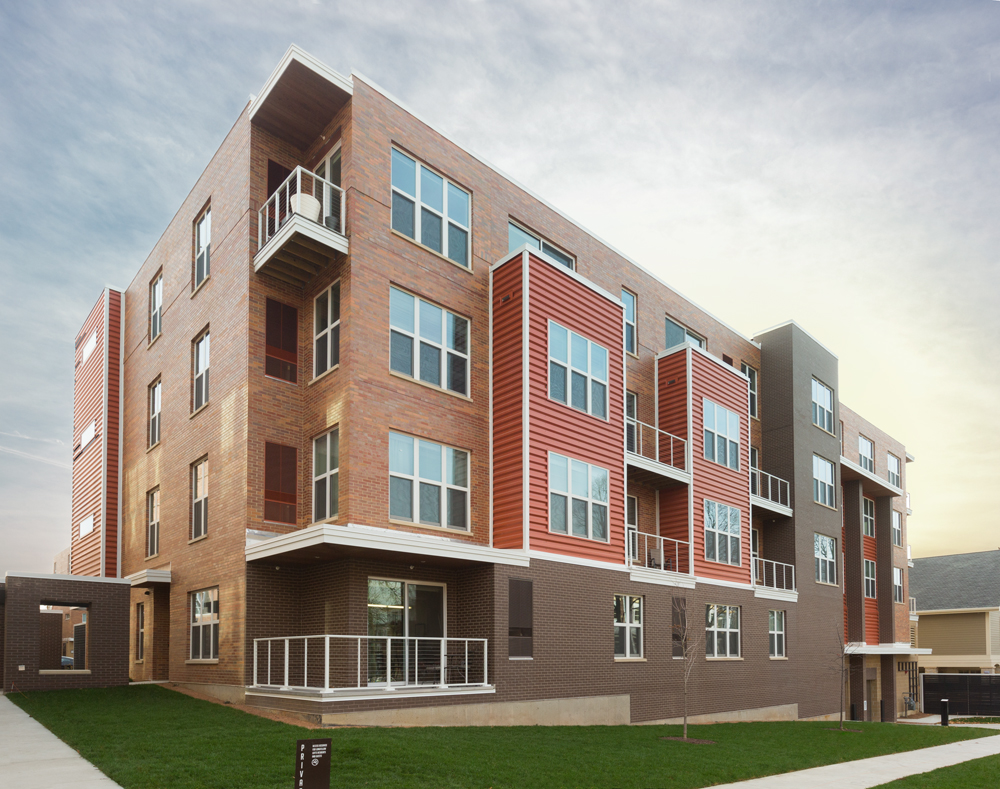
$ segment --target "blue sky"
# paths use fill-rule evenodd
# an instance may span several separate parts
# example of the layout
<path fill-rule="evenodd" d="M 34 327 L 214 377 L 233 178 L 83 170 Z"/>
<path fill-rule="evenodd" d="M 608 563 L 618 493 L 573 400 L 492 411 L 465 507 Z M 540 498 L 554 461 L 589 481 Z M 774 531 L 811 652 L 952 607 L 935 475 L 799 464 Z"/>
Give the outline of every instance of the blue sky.
<path fill-rule="evenodd" d="M 1000 116 L 1000 2 L 639 2 L 369 2 L 354 3 L 7 3 L 0 6 L 0 462 L 0 570 L 45 571 L 69 539 L 73 338 L 105 283 L 125 288 L 243 107 L 293 41 L 341 73 L 360 70 L 428 119 L 747 335 L 793 317 L 840 356 L 841 400 L 905 442 L 918 461 L 908 468 L 914 511 L 908 533 L 916 556 L 998 548 L 1000 527 L 994 516 L 1000 458 L 1000 309 L 999 147 Z"/>

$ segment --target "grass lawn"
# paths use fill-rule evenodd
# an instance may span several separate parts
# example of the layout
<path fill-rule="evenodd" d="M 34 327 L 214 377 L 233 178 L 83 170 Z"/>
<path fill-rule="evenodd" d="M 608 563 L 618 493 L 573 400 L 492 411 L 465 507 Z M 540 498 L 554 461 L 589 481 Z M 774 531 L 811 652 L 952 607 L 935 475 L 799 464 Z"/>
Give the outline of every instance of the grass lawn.
<path fill-rule="evenodd" d="M 995 734 L 994 730 L 851 723 L 861 733 L 836 731 L 837 723 L 795 722 L 723 724 L 691 727 L 690 736 L 717 742 L 711 746 L 659 740 L 663 736 L 681 736 L 681 726 L 438 728 L 354 728 L 311 730 L 283 724 L 152 685 L 109 689 L 52 691 L 7 696 L 126 789 L 208 789 L 292 786 L 295 740 L 331 736 L 333 787 L 512 787 L 699 787 Z"/>
<path fill-rule="evenodd" d="M 989 788 L 996 787 L 1000 781 L 1000 756 L 990 756 L 952 766 L 938 769 L 927 773 L 912 776 L 879 786 L 878 789 L 956 789 Z"/>

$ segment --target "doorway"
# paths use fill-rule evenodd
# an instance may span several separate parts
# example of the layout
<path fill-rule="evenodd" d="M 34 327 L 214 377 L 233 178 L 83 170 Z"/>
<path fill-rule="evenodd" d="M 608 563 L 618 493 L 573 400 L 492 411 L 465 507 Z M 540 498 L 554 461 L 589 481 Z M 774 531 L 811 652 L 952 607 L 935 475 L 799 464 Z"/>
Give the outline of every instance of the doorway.
<path fill-rule="evenodd" d="M 875 715 L 875 706 L 877 698 L 877 681 L 869 679 L 866 683 L 867 715 L 865 716 L 865 720 L 870 721 L 874 721 L 878 720 Z"/>
<path fill-rule="evenodd" d="M 368 580 L 368 685 L 398 685 L 441 684 L 446 644 L 445 585 L 378 579 Z"/>

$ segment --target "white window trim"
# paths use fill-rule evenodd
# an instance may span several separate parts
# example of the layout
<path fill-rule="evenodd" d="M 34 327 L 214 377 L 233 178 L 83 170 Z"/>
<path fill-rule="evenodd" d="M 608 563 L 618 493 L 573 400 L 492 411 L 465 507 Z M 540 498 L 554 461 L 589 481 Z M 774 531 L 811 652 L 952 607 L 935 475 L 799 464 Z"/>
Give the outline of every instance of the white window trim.
<path fill-rule="evenodd" d="M 897 567 L 893 567 L 893 592 L 894 602 L 900 604 L 904 602 L 903 587 L 903 572 L 901 568 Z"/>
<path fill-rule="evenodd" d="M 738 414 L 703 397 L 703 454 L 705 459 L 736 472 L 740 471 L 741 439 L 741 420 Z M 735 455 L 736 466 L 717 460 L 717 441 L 720 436 L 726 440 L 727 461 L 731 455 L 733 450 L 732 443 L 736 445 Z M 716 416 L 714 427 L 710 429 L 707 424 L 707 405 L 711 405 Z M 737 420 L 737 434 L 734 439 L 729 433 L 729 415 L 735 416 Z M 718 429 L 718 411 L 724 412 L 726 416 L 726 431 L 721 433 Z M 712 456 L 708 454 L 709 446 L 712 446 Z M 710 443 L 707 437 L 709 433 L 713 436 Z"/>
<path fill-rule="evenodd" d="M 632 335 L 634 348 L 629 349 L 627 341 L 628 337 L 627 328 L 624 334 L 623 341 L 623 347 L 626 352 L 637 355 L 639 346 L 637 331 L 637 322 L 638 296 L 634 293 L 626 288 L 622 288 L 623 304 L 625 301 L 624 297 L 626 293 L 632 300 L 633 314 L 634 320 L 629 322 L 627 305 L 623 312 L 625 327 L 632 327 Z"/>
<path fill-rule="evenodd" d="M 610 521 L 611 512 L 610 503 L 610 470 L 557 453 L 548 452 L 548 516 L 547 520 L 549 533 L 604 543 L 610 543 L 611 526 Z M 552 529 L 552 495 L 561 496 L 566 500 L 566 532 Z M 574 500 L 586 502 L 587 535 L 575 534 L 572 527 L 572 504 Z M 553 480 L 553 457 L 563 458 L 567 464 L 567 489 L 561 490 L 554 487 Z M 587 493 L 585 497 L 572 492 L 573 482 L 573 474 L 572 467 L 573 463 L 585 466 L 587 478 Z M 593 506 L 605 507 L 605 526 L 608 535 L 602 539 L 593 536 Z M 607 481 L 606 501 L 594 497 L 594 469 L 604 473 Z"/>
<path fill-rule="evenodd" d="M 642 596 L 634 595 L 614 595 L 615 599 L 622 598 L 625 615 L 625 621 L 620 622 L 615 618 L 614 625 L 616 633 L 619 629 L 624 630 L 624 637 L 625 649 L 623 654 L 615 653 L 615 659 L 638 659 L 644 657 L 644 636 L 643 632 L 644 614 L 644 600 Z M 632 653 L 631 636 L 633 631 L 639 631 L 639 653 Z M 634 620 L 632 604 L 636 599 L 639 603 L 639 620 L 637 624 Z"/>
<path fill-rule="evenodd" d="M 902 513 L 896 510 L 892 510 L 892 539 L 894 547 L 902 547 Z"/>
<path fill-rule="evenodd" d="M 450 532 L 461 533 L 471 533 L 471 497 L 472 453 L 466 450 L 397 431 L 390 431 L 389 436 L 396 435 L 410 439 L 413 445 L 413 454 L 412 459 L 414 472 L 412 475 L 390 470 L 389 477 L 409 480 L 411 484 L 411 517 L 407 520 L 391 513 L 391 484 L 389 492 L 389 503 L 390 520 L 409 523 L 420 526 L 445 529 Z M 425 522 L 420 519 L 420 483 L 440 487 L 440 522 L 436 524 Z M 420 465 L 419 446 L 421 441 L 441 447 L 441 459 L 440 480 L 420 477 Z M 453 484 L 447 482 L 447 450 L 463 453 L 466 457 L 466 487 Z M 449 526 L 450 505 L 449 490 L 461 491 L 465 493 L 465 528 L 461 529 Z"/>
<path fill-rule="evenodd" d="M 150 342 L 156 339 L 162 332 L 162 302 L 163 276 L 162 272 L 150 283 L 150 325 L 149 329 L 150 337 Z"/>
<path fill-rule="evenodd" d="M 147 492 L 147 537 L 146 556 L 147 558 L 158 554 L 159 542 L 159 528 L 160 514 L 159 510 L 160 506 L 159 501 L 160 488 L 157 487 Z"/>
<path fill-rule="evenodd" d="M 837 542 L 836 538 L 818 533 L 814 533 L 814 551 L 816 582 L 824 584 L 838 585 L 837 574 Z M 832 556 L 823 556 L 817 544 L 817 539 L 824 541 L 830 541 L 826 544 L 832 545 Z M 828 580 L 822 580 L 822 569 L 824 566 L 827 570 Z"/>
<path fill-rule="evenodd" d="M 219 593 L 218 586 L 189 593 L 189 659 L 194 660 L 218 660 L 218 655 L 213 641 L 221 639 L 220 635 L 210 641 L 213 647 L 211 655 L 203 655 L 199 647 L 199 657 L 194 657 L 195 632 L 197 631 L 199 646 L 201 642 L 201 632 L 203 628 L 219 628 L 219 615 L 218 611 Z M 194 622 L 194 609 L 196 597 L 201 599 L 203 612 L 205 602 L 213 603 L 211 612 L 207 614 L 201 614 L 202 617 L 207 617 L 207 621 L 203 620 Z"/>
<path fill-rule="evenodd" d="M 191 525 L 190 532 L 192 540 L 198 539 L 207 535 L 207 515 L 208 481 L 209 468 L 208 463 L 208 458 L 204 458 L 191 465 L 191 496 Z M 200 534 L 195 532 L 196 524 L 196 512 L 200 509 L 202 517 Z M 204 467 L 203 482 L 204 480 L 202 495 L 199 496 L 198 473 Z"/>
<path fill-rule="evenodd" d="M 341 279 L 339 278 L 314 298 L 313 322 L 312 326 L 313 342 L 313 380 L 339 366 L 340 331 L 341 320 L 340 289 Z M 318 332 L 316 331 L 318 306 L 319 301 L 325 294 L 327 298 L 327 305 L 326 328 Z M 323 336 L 327 336 L 326 367 L 321 373 L 318 369 L 319 357 L 317 349 L 319 341 Z M 336 362 L 332 361 L 333 344 L 330 340 L 334 333 L 337 328 L 337 357 Z M 337 319 L 333 321 L 333 296 L 336 289 Z"/>
<path fill-rule="evenodd" d="M 813 454 L 813 484 L 814 502 L 824 506 L 836 508 L 836 501 L 834 493 L 834 487 L 835 477 L 833 464 L 823 457 Z M 829 470 L 830 480 L 820 479 L 817 473 L 820 469 Z"/>
<path fill-rule="evenodd" d="M 145 634 L 145 606 L 143 602 L 138 602 L 136 609 L 137 630 L 136 653 L 136 660 L 140 661 L 144 659 Z"/>
<path fill-rule="evenodd" d="M 339 515 L 339 427 L 335 427 L 312 440 L 312 466 L 313 470 L 312 483 L 312 523 L 336 519 Z M 325 480 L 325 503 L 331 508 L 321 519 L 316 512 L 316 485 L 321 480 Z M 316 475 L 316 446 L 321 441 L 325 441 L 328 468 L 326 472 Z M 338 447 L 336 468 L 332 468 L 331 457 L 332 435 L 337 433 Z M 335 500 L 331 500 L 330 489 L 330 481 L 335 477 L 337 478 L 338 488 L 338 494 Z"/>
<path fill-rule="evenodd" d="M 782 658 L 787 656 L 786 652 L 785 611 L 781 610 L 770 610 L 768 619 L 769 631 L 769 656 L 773 658 Z"/>
<path fill-rule="evenodd" d="M 742 514 L 739 508 L 705 499 L 704 504 L 705 557 L 707 561 L 734 566 L 742 566 L 742 525 L 741 520 Z M 719 559 L 719 542 L 721 537 L 726 540 L 728 558 L 725 562 Z M 708 532 L 715 534 L 715 556 L 708 556 Z M 720 510 L 726 513 L 727 531 L 722 531 L 717 526 L 722 523 L 719 518 Z M 732 562 L 732 540 L 734 536 L 737 543 L 736 562 Z M 714 510 L 716 527 L 712 528 L 709 525 L 709 509 Z M 731 513 L 736 512 L 736 533 L 732 533 L 732 520 Z"/>
<path fill-rule="evenodd" d="M 876 533 L 875 526 L 875 500 L 863 496 L 862 520 L 864 537 L 866 536 L 874 538 Z"/>
<path fill-rule="evenodd" d="M 887 453 L 887 474 L 889 483 L 895 487 L 901 488 L 901 462 L 899 458 L 891 453 Z M 893 468 L 895 465 L 895 471 Z"/>
<path fill-rule="evenodd" d="M 199 288 L 203 282 L 210 277 L 211 233 L 211 208 L 210 206 L 195 220 L 195 261 L 193 281 L 195 291 Z M 204 255 L 203 275 L 199 280 L 198 271 Z"/>
<path fill-rule="evenodd" d="M 875 473 L 875 453 L 874 442 L 859 434 L 859 464 L 861 468 L 868 471 L 873 474 Z M 864 451 L 868 449 L 868 454 Z"/>
<path fill-rule="evenodd" d="M 758 371 L 745 362 L 741 362 L 741 371 L 749 380 L 749 415 L 754 418 L 759 418 L 758 413 Z"/>
<path fill-rule="evenodd" d="M 831 434 L 835 434 L 834 431 L 833 390 L 814 377 L 812 380 L 812 421 L 814 425 Z M 829 396 L 829 407 L 817 399 L 817 395 L 821 395 L 824 390 Z M 823 419 L 823 424 L 817 421 L 817 417 Z"/>
<path fill-rule="evenodd" d="M 713 658 L 739 658 L 742 654 L 742 641 L 741 637 L 742 613 L 740 606 L 732 606 L 710 604 L 706 606 L 706 657 Z M 716 633 L 726 633 L 726 654 L 722 655 L 718 654 Z M 731 633 L 737 633 L 737 653 L 731 655 L 729 645 Z M 720 609 L 725 609 L 727 627 L 723 628 L 718 627 L 719 618 L 718 613 Z M 737 613 L 738 625 L 734 628 L 729 626 L 734 609 Z M 709 617 L 708 610 L 714 609 L 715 616 L 711 627 L 708 623 Z M 711 644 L 712 652 L 708 652 L 708 644 Z"/>
<path fill-rule="evenodd" d="M 206 331 L 194 340 L 194 373 L 193 412 L 197 411 L 209 403 L 210 399 L 210 331 Z M 201 386 L 202 402 L 198 404 L 199 385 Z M 201 353 L 202 346 L 204 350 L 204 361 L 202 364 Z"/>
<path fill-rule="evenodd" d="M 609 349 L 552 320 L 549 320 L 546 341 L 548 364 L 546 375 L 548 380 L 547 397 L 551 401 L 605 422 L 610 422 L 610 387 L 609 383 L 611 360 Z M 574 335 L 588 343 L 588 368 L 585 373 L 572 365 L 572 346 Z M 574 372 L 584 375 L 586 379 L 585 389 L 587 408 L 581 409 L 572 404 L 572 376 Z M 565 383 L 566 401 L 558 400 L 552 396 L 552 381 L 551 370 L 553 364 L 562 367 L 566 373 Z M 552 329 L 554 325 L 567 333 L 566 352 L 566 362 L 556 359 L 552 355 Z M 604 380 L 591 374 L 595 346 L 605 352 L 607 374 Z M 592 386 L 594 382 L 604 386 L 605 391 L 603 416 L 593 413 Z"/>
<path fill-rule="evenodd" d="M 420 297 L 402 288 L 390 286 L 390 294 L 394 290 L 414 299 L 414 332 L 393 325 L 390 309 L 389 327 L 390 331 L 390 370 L 404 376 L 408 374 L 391 368 L 391 333 L 395 332 L 412 340 L 411 357 L 413 372 L 409 377 L 431 387 L 440 389 L 467 397 L 471 397 L 471 361 L 470 356 L 472 328 L 472 320 L 466 317 Z M 420 306 L 422 302 L 443 312 L 442 325 L 443 344 L 421 336 L 420 325 Z M 422 342 L 440 351 L 439 378 L 442 384 L 435 384 L 421 377 L 421 361 L 420 346 Z M 463 352 L 450 348 L 448 340 L 448 315 L 466 322 L 466 339 L 467 351 Z M 448 361 L 450 354 L 465 360 L 465 391 L 460 392 L 447 385 L 450 381 Z"/>
<path fill-rule="evenodd" d="M 868 599 L 877 599 L 877 587 L 876 562 L 864 558 L 864 596 Z"/>
<path fill-rule="evenodd" d="M 160 442 L 161 430 L 161 413 L 162 379 L 157 379 L 149 388 L 149 413 L 148 436 L 148 446 L 152 447 Z"/>
<path fill-rule="evenodd" d="M 570 270 L 576 271 L 577 262 L 575 256 L 569 253 L 560 247 L 550 242 L 535 232 L 527 229 L 523 224 L 512 219 L 508 218 L 508 226 L 512 225 L 525 234 L 534 239 L 537 243 L 537 249 L 544 254 L 548 255 L 561 265 L 564 265 L 560 257 L 552 255 L 553 250 L 559 255 L 563 256 L 571 261 Z"/>

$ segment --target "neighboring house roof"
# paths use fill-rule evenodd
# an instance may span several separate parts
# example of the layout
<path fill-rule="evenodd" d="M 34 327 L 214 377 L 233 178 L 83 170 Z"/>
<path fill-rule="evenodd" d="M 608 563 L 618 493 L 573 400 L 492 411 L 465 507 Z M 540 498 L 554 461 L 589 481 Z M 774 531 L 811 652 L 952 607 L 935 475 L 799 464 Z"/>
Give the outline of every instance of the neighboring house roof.
<path fill-rule="evenodd" d="M 910 595 L 916 598 L 917 609 L 923 611 L 1000 607 L 1000 550 L 913 559 L 913 567 L 909 570 Z"/>

